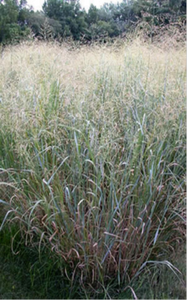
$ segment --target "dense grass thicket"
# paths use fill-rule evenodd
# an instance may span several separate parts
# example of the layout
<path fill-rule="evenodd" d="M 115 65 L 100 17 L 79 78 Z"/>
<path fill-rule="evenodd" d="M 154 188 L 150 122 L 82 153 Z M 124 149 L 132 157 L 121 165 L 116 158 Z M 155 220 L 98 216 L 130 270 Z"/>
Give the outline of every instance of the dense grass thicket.
<path fill-rule="evenodd" d="M 7 47 L 0 58 L 0 185 L 1 229 L 12 228 L 12 250 L 15 254 L 14 242 L 17 238 L 29 248 L 37 247 L 40 255 L 45 249 L 56 260 L 61 278 L 67 281 L 72 290 L 77 286 L 97 298 L 99 291 L 103 291 L 104 298 L 110 298 L 107 287 L 113 284 L 129 291 L 129 297 L 140 297 L 132 284 L 143 272 L 156 266 L 166 266 L 175 276 L 175 280 L 183 281 L 180 271 L 171 264 L 171 256 L 185 241 L 185 174 L 186 170 L 185 125 L 185 49 L 171 49 L 166 51 L 152 45 L 143 45 L 138 41 L 120 46 L 102 46 L 84 47 L 70 51 L 67 46 L 60 46 L 53 44 L 36 44 Z"/>

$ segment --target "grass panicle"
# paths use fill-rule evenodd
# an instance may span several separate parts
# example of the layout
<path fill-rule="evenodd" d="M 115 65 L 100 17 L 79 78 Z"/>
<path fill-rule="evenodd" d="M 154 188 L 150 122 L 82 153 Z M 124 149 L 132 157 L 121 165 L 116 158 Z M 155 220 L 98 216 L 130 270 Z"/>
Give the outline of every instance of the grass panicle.
<path fill-rule="evenodd" d="M 169 261 L 169 256 L 185 239 L 185 139 L 185 53 L 184 49 L 165 51 L 150 45 L 143 45 L 136 41 L 134 43 L 122 46 L 118 49 L 104 46 L 83 47 L 71 52 L 64 46 L 45 44 L 22 45 L 6 48 L 0 66 L 0 123 L 0 205 L 4 207 L 5 212 L 2 218 L 1 229 L 15 224 L 27 246 L 37 245 L 40 251 L 46 246 L 61 262 L 61 272 L 73 289 L 75 282 L 94 291 L 104 288 L 106 298 L 110 297 L 106 286 L 116 282 L 137 299 L 138 294 L 132 283 L 148 264 L 166 264 L 181 280 L 181 275 Z"/>

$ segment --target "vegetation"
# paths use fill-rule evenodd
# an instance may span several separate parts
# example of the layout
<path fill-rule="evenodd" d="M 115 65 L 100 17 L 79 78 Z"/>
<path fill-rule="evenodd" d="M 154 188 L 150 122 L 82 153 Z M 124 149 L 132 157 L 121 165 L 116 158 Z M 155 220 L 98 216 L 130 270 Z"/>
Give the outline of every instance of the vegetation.
<path fill-rule="evenodd" d="M 107 40 L 107 38 L 114 38 L 119 36 L 124 37 L 129 31 L 131 32 L 137 29 L 143 31 L 147 37 L 151 37 L 152 41 L 164 31 L 171 32 L 178 30 L 177 35 L 183 34 L 183 40 L 185 40 L 186 4 L 186 0 L 133 0 L 129 1 L 125 0 L 119 4 L 106 3 L 99 9 L 92 4 L 87 12 L 82 8 L 78 0 L 46 0 L 43 5 L 43 11 L 39 12 L 34 12 L 31 7 L 29 8 L 26 0 L 0 0 L 0 43 L 6 44 L 19 42 L 20 40 L 35 38 L 42 40 L 56 40 L 61 42 L 68 38 L 70 38 L 86 43 L 97 40 Z"/>
<path fill-rule="evenodd" d="M 21 251 L 22 269 L 32 284 L 31 297 L 54 298 L 59 287 L 59 296 L 66 298 L 144 298 L 148 297 L 173 298 L 185 298 L 184 281 L 184 250 L 180 251 L 175 258 L 175 251 L 185 247 L 185 173 L 186 168 L 185 97 L 185 49 L 163 49 L 136 41 L 125 45 L 118 40 L 118 44 L 106 45 L 83 46 L 74 50 L 64 43 L 61 47 L 54 43 L 32 43 L 6 47 L 1 57 L 0 70 L 0 176 L 1 235 L 2 237 L 1 252 L 4 257 L 11 238 L 11 250 L 15 254 Z M 26 253 L 31 253 L 28 265 L 24 263 Z M 27 286 L 22 290 L 29 299 Z M 51 272 L 55 275 L 56 281 L 52 283 Z M 178 288 L 173 283 L 173 276 Z M 0 276 L 5 283 L 4 275 Z"/>

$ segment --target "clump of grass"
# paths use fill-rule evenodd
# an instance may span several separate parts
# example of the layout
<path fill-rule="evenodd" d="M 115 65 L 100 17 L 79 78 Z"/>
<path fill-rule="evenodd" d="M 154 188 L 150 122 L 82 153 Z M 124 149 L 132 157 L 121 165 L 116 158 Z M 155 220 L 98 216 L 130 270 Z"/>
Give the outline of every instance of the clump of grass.
<path fill-rule="evenodd" d="M 116 49 L 104 47 L 81 48 L 74 51 L 55 45 L 39 44 L 16 46 L 5 50 L 0 66 L 1 119 L 0 136 L 1 175 L 0 192 L 1 203 L 7 208 L 2 223 L 1 228 L 7 224 L 17 224 L 27 246 L 37 243 L 39 250 L 44 246 L 50 249 L 63 260 L 62 274 L 67 278 L 72 287 L 77 278 L 82 286 L 93 289 L 105 288 L 109 282 L 116 281 L 118 285 L 129 286 L 149 262 L 162 263 L 162 261 L 175 272 L 180 273 L 169 263 L 169 254 L 177 245 L 185 240 L 185 91 L 184 49 L 167 51 L 135 42 L 132 44 Z"/>

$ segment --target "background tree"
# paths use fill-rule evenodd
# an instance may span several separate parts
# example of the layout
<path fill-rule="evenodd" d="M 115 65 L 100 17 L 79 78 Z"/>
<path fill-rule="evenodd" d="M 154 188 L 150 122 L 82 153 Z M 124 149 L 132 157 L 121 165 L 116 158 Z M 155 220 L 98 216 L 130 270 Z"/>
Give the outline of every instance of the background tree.
<path fill-rule="evenodd" d="M 9 42 L 17 41 L 24 37 L 28 35 L 29 31 L 27 27 L 25 26 L 25 22 L 24 17 L 22 11 L 25 4 L 22 0 L 19 4 L 19 2 L 15 0 L 5 0 L 0 2 L 0 42 L 6 43 Z"/>
<path fill-rule="evenodd" d="M 79 1 L 73 1 L 53 0 L 48 0 L 44 2 L 43 9 L 46 16 L 55 20 L 58 20 L 61 25 L 62 33 L 62 37 L 66 37 L 71 36 L 75 39 L 79 39 L 82 34 L 83 36 L 86 31 L 87 24 L 86 23 L 86 14 L 85 10 L 82 10 Z"/>
<path fill-rule="evenodd" d="M 76 40 L 98 40 L 120 36 L 124 36 L 126 32 L 135 30 L 137 28 L 146 28 L 148 36 L 154 37 L 163 26 L 174 26 L 175 23 L 180 27 L 182 23 L 186 22 L 186 0 L 125 0 L 119 4 L 106 3 L 99 9 L 91 3 L 88 13 L 81 7 L 79 0 L 46 0 L 43 5 L 43 11 L 34 12 L 32 8 L 28 6 L 26 0 L 0 0 L 0 43 L 7 43 L 18 42 L 25 38 L 32 32 L 34 37 L 45 40 L 54 39 L 62 40 L 70 37 Z"/>

